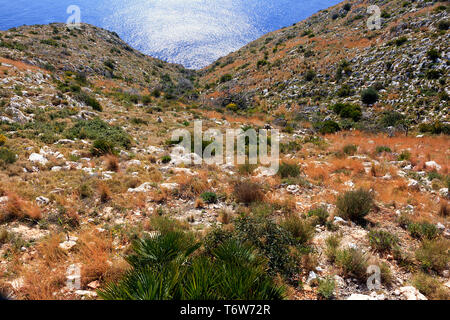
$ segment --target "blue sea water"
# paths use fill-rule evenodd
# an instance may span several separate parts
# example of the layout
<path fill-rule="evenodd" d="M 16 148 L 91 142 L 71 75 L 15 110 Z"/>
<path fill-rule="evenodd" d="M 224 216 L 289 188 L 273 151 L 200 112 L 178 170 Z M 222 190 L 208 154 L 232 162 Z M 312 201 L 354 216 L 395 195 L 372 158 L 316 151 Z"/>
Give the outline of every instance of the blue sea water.
<path fill-rule="evenodd" d="M 81 22 L 89 23 L 118 33 L 127 43 L 145 53 L 170 62 L 180 63 L 189 68 L 200 68 L 260 37 L 264 34 L 293 24 L 320 10 L 338 3 L 341 0 L 93 0 L 0 0 L 0 31 L 23 25 L 44 24 L 55 22 L 66 22 L 69 16 L 66 9 L 71 5 L 78 5 L 81 11 Z"/>

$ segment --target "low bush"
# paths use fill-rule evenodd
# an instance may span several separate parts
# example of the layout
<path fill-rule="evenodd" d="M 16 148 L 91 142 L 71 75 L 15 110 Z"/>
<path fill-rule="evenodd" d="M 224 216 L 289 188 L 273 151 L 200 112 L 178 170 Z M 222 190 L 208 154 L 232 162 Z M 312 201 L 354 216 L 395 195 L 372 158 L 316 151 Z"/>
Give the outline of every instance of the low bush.
<path fill-rule="evenodd" d="M 358 147 L 355 145 L 350 144 L 345 146 L 344 145 L 343 152 L 344 154 L 352 156 L 357 153 Z"/>
<path fill-rule="evenodd" d="M 321 225 L 325 225 L 329 217 L 329 215 L 328 211 L 326 207 L 318 207 L 313 209 L 312 209 L 308 212 L 308 216 L 311 217 L 315 218 L 317 223 Z"/>
<path fill-rule="evenodd" d="M 427 222 L 414 222 L 407 225 L 407 229 L 412 237 L 418 239 L 426 239 L 430 240 L 434 239 L 438 236 L 439 232 L 439 231 L 435 225 L 431 223 Z"/>
<path fill-rule="evenodd" d="M 326 238 L 325 243 L 326 245 L 325 254 L 328 260 L 333 263 L 336 261 L 337 252 L 340 245 L 341 239 L 341 235 L 337 234 L 333 234 Z"/>
<path fill-rule="evenodd" d="M 450 240 L 446 239 L 438 239 L 434 240 L 426 240 L 422 243 L 421 247 L 417 249 L 416 254 L 416 258 L 419 262 L 421 267 L 424 271 L 429 271 L 433 270 L 439 273 L 446 269 L 448 264 L 450 260 Z"/>
<path fill-rule="evenodd" d="M 399 241 L 398 237 L 394 235 L 389 232 L 382 230 L 373 230 L 369 232 L 368 236 L 370 245 L 377 251 L 380 252 L 389 252 L 398 246 Z"/>
<path fill-rule="evenodd" d="M 169 163 L 172 159 L 171 158 L 169 155 L 166 155 L 162 157 L 161 160 L 162 163 L 165 164 Z"/>
<path fill-rule="evenodd" d="M 217 194 L 213 192 L 206 192 L 204 193 L 203 193 L 199 196 L 206 202 L 204 203 L 212 204 L 217 202 L 218 198 L 217 199 Z"/>
<path fill-rule="evenodd" d="M 283 228 L 289 232 L 298 244 L 302 245 L 306 245 L 310 241 L 311 241 L 315 231 L 314 224 L 313 226 L 312 221 L 298 217 L 298 215 L 293 214 L 283 220 L 280 224 Z"/>
<path fill-rule="evenodd" d="M 362 111 L 360 106 L 347 103 L 338 103 L 332 106 L 333 111 L 337 114 L 342 118 L 351 119 L 356 122 L 360 120 L 362 116 Z"/>
<path fill-rule="evenodd" d="M 294 249 L 292 246 L 297 243 L 292 233 L 269 219 L 262 217 L 245 217 L 237 219 L 234 223 L 235 227 L 235 232 L 234 237 L 243 243 L 248 243 L 255 247 L 260 254 L 268 259 L 268 272 L 272 275 L 280 274 L 289 278 L 299 271 L 298 266 L 298 261 L 292 253 Z"/>
<path fill-rule="evenodd" d="M 262 201 L 264 197 L 263 188 L 261 184 L 253 182 L 247 180 L 242 181 L 234 183 L 233 193 L 236 201 L 240 203 L 249 204 Z"/>
<path fill-rule="evenodd" d="M 336 203 L 337 208 L 337 212 L 339 216 L 345 219 L 350 220 L 356 223 L 363 223 L 365 216 L 369 213 L 373 206 L 373 198 L 372 194 L 368 190 L 360 189 L 356 191 L 349 191 L 339 196 Z"/>
<path fill-rule="evenodd" d="M 112 155 L 117 154 L 117 152 L 114 144 L 110 141 L 103 139 L 98 139 L 93 142 L 93 144 L 91 148 L 91 154 L 94 156 Z"/>
<path fill-rule="evenodd" d="M 133 267 L 118 283 L 110 283 L 102 290 L 98 292 L 101 298 L 108 300 L 268 300 L 278 300 L 284 298 L 284 287 L 277 285 L 274 281 L 266 272 L 267 261 L 257 253 L 254 247 L 236 240 L 228 239 L 220 243 L 208 253 L 194 254 L 200 246 L 182 233 L 176 232 L 166 233 L 151 239 L 146 239 L 135 242 L 133 246 L 133 253 L 127 259 Z"/>
<path fill-rule="evenodd" d="M 90 106 L 95 110 L 100 112 L 104 110 L 103 109 L 101 105 L 96 99 L 96 98 L 83 91 L 79 92 L 80 93 L 75 94 L 75 99 L 79 101 L 80 102 L 84 103 L 89 106 Z"/>
<path fill-rule="evenodd" d="M 377 154 L 386 153 L 391 153 L 392 151 L 389 147 L 385 146 L 377 146 L 376 148 L 376 152 Z"/>
<path fill-rule="evenodd" d="M 112 126 L 98 118 L 90 120 L 81 120 L 77 122 L 74 126 L 69 129 L 65 130 L 65 137 L 69 139 L 73 139 L 77 138 L 80 139 L 103 140 L 107 141 L 111 144 L 129 149 L 132 143 L 131 137 L 119 126 Z"/>
<path fill-rule="evenodd" d="M 16 154 L 9 149 L 4 147 L 0 148 L 0 166 L 3 166 L 11 164 L 15 162 L 16 162 L 17 156 L 16 158 Z"/>
<path fill-rule="evenodd" d="M 329 300 L 333 298 L 334 296 L 335 286 L 336 288 L 335 280 L 331 277 L 327 277 L 319 280 L 318 291 L 319 296 L 323 298 L 324 299 Z"/>
<path fill-rule="evenodd" d="M 314 123 L 314 128 L 319 131 L 320 134 L 332 134 L 337 132 L 341 130 L 339 124 L 334 121 L 330 120 L 328 120 L 326 121 Z"/>
<path fill-rule="evenodd" d="M 278 174 L 282 179 L 289 178 L 295 178 L 299 176 L 300 174 L 300 168 L 298 164 L 296 163 L 292 163 L 282 162 L 279 167 Z"/>
<path fill-rule="evenodd" d="M 354 277 L 360 280 L 364 280 L 368 277 L 366 273 L 368 265 L 368 258 L 365 253 L 358 249 L 350 248 L 345 249 L 336 251 L 336 257 L 335 262 L 336 266 L 340 269 L 342 275 L 346 277 Z"/>
<path fill-rule="evenodd" d="M 418 273 L 413 277 L 412 282 L 413 286 L 416 288 L 429 299 L 436 300 L 450 300 L 450 293 L 449 289 L 445 287 L 435 278 L 426 274 L 422 273 Z"/>
<path fill-rule="evenodd" d="M 373 88 L 369 88 L 364 90 L 363 90 L 361 94 L 361 100 L 363 103 L 368 105 L 376 103 L 379 99 L 379 96 L 377 91 Z"/>

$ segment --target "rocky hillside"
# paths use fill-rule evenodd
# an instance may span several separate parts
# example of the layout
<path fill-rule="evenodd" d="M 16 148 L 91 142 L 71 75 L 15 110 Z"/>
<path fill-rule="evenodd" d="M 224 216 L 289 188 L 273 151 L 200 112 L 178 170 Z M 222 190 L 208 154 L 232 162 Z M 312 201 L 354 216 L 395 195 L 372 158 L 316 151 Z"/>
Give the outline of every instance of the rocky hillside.
<path fill-rule="evenodd" d="M 76 74 L 91 77 L 103 77 L 107 79 L 114 79 L 129 87 L 139 87 L 139 90 L 146 88 L 151 92 L 156 89 L 178 94 L 193 88 L 192 81 L 194 73 L 179 65 L 170 64 L 165 62 L 145 55 L 132 48 L 119 38 L 118 34 L 83 23 L 80 28 L 68 29 L 64 23 L 47 25 L 25 26 L 11 29 L 5 32 L 0 32 L 0 53 L 3 57 L 15 60 L 59 74 Z"/>
<path fill-rule="evenodd" d="M 382 127 L 394 126 L 399 123 L 398 118 L 404 118 L 409 126 L 425 123 L 422 127 L 423 132 L 431 130 L 429 124 L 440 121 L 447 124 L 445 129 L 448 133 L 449 107 L 448 73 L 449 69 L 449 10 L 446 2 L 430 1 L 367 1 L 360 0 L 344 2 L 334 7 L 321 11 L 307 19 L 294 25 L 266 35 L 218 61 L 213 65 L 203 70 L 202 82 L 205 99 L 212 107 L 269 112 L 284 117 L 284 125 L 296 127 L 301 119 L 316 122 L 333 119 L 343 128 L 353 127 L 378 129 Z M 372 14 L 366 12 L 370 5 L 377 5 L 381 11 L 381 30 L 369 30 L 366 23 Z M 332 107 L 338 103 L 353 104 L 363 112 L 355 116 L 341 115 Z M 402 115 L 383 117 L 389 111 L 395 111 Z"/>
<path fill-rule="evenodd" d="M 62 25 L 20 27 L 0 33 L 0 293 L 14 299 L 99 299 L 142 298 L 142 292 L 136 292 L 140 263 L 146 264 L 145 278 L 167 286 L 167 277 L 186 277 L 178 283 L 152 299 L 191 298 L 257 299 L 262 298 L 400 300 L 450 299 L 449 138 L 445 133 L 448 117 L 446 90 L 448 69 L 448 3 L 424 2 L 377 2 L 383 9 L 383 29 L 365 32 L 365 2 L 350 2 L 319 13 L 305 21 L 262 38 L 204 70 L 196 73 L 143 55 L 124 44 L 115 34 L 84 24 L 81 30 L 69 30 Z M 245 164 L 192 165 L 174 151 L 180 149 L 171 138 L 175 129 L 193 130 L 194 120 L 203 120 L 203 130 L 256 129 L 273 127 L 282 130 L 280 145 L 280 171 L 272 177 L 265 166 Z M 380 271 L 381 283 L 374 291 L 368 283 L 367 267 Z M 172 254 L 149 263 L 149 249 Z M 214 279 L 212 288 L 189 287 L 188 277 L 207 285 Z M 227 257 L 246 257 L 227 266 Z M 227 290 L 231 278 L 240 290 Z M 406 135 L 396 132 L 393 127 L 412 130 Z M 152 291 L 144 284 L 145 298 Z M 199 158 L 194 152 L 187 157 Z"/>

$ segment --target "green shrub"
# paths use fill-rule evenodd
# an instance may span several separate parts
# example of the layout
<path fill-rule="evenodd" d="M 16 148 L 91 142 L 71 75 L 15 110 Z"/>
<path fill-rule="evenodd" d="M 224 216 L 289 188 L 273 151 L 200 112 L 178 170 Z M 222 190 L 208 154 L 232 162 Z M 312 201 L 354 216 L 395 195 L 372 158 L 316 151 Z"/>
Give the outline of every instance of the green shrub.
<path fill-rule="evenodd" d="M 360 120 L 362 116 L 362 111 L 360 106 L 347 103 L 338 103 L 332 106 L 332 110 L 342 118 L 349 119 L 351 119 L 356 122 Z"/>
<path fill-rule="evenodd" d="M 450 241 L 447 239 L 437 239 L 435 240 L 425 240 L 422 244 L 420 248 L 416 252 L 416 258 L 419 262 L 421 267 L 424 271 L 428 271 L 433 270 L 439 273 L 446 269 L 448 264 L 450 260 Z"/>
<path fill-rule="evenodd" d="M 427 53 L 427 55 L 430 60 L 435 61 L 439 58 L 440 58 L 440 54 L 438 50 L 434 49 L 430 49 Z"/>
<path fill-rule="evenodd" d="M 373 230 L 369 232 L 368 236 L 370 244 L 376 251 L 381 252 L 389 252 L 393 249 L 398 245 L 399 241 L 398 237 L 394 235 L 389 232 L 381 230 Z"/>
<path fill-rule="evenodd" d="M 412 237 L 418 239 L 426 239 L 430 240 L 434 239 L 438 236 L 439 232 L 437 228 L 434 224 L 426 222 L 417 222 L 413 223 L 409 223 L 407 226 L 407 229 Z"/>
<path fill-rule="evenodd" d="M 162 163 L 165 164 L 169 163 L 172 159 L 171 158 L 169 155 L 166 155 L 162 157 L 161 160 Z"/>
<path fill-rule="evenodd" d="M 385 146 L 377 146 L 376 148 L 376 152 L 377 154 L 384 153 L 391 153 L 392 151 L 389 147 Z"/>
<path fill-rule="evenodd" d="M 1 147 L 0 150 L 0 164 L 5 165 L 11 164 L 15 162 L 16 162 L 16 154 L 9 149 L 4 147 Z"/>
<path fill-rule="evenodd" d="M 235 220 L 235 233 L 234 237 L 243 243 L 248 243 L 255 247 L 262 256 L 266 257 L 269 261 L 268 266 L 268 270 L 271 275 L 280 274 L 288 278 L 298 272 L 298 262 L 291 253 L 292 249 L 291 245 L 295 243 L 292 234 L 281 226 L 266 218 L 262 217 L 245 217 Z"/>
<path fill-rule="evenodd" d="M 398 161 L 409 161 L 411 158 L 411 154 L 408 150 L 404 150 L 398 157 Z"/>
<path fill-rule="evenodd" d="M 314 235 L 315 229 L 313 224 L 309 220 L 301 218 L 294 214 L 293 214 L 283 220 L 280 224 L 283 228 L 289 232 L 298 244 L 302 245 L 306 245 L 310 241 Z"/>
<path fill-rule="evenodd" d="M 441 78 L 442 72 L 440 70 L 436 70 L 432 69 L 426 72 L 426 78 L 429 80 L 437 80 Z"/>
<path fill-rule="evenodd" d="M 363 90 L 361 94 L 361 100 L 363 103 L 368 105 L 376 103 L 379 99 L 379 96 L 377 91 L 373 88 L 369 88 L 364 90 Z"/>
<path fill-rule="evenodd" d="M 309 82 L 310 81 L 314 80 L 314 79 L 316 76 L 316 72 L 313 70 L 308 70 L 305 75 L 305 80 Z"/>
<path fill-rule="evenodd" d="M 341 240 L 341 235 L 337 234 L 333 234 L 326 238 L 325 243 L 326 245 L 325 254 L 330 262 L 334 263 L 336 259 L 336 257 Z"/>
<path fill-rule="evenodd" d="M 294 163 L 290 163 L 282 162 L 279 167 L 278 174 L 282 179 L 288 178 L 290 177 L 295 178 L 299 176 L 300 174 L 300 168 L 298 164 Z"/>
<path fill-rule="evenodd" d="M 90 120 L 81 120 L 76 123 L 71 129 L 66 130 L 65 134 L 66 138 L 71 139 L 77 138 L 80 139 L 88 139 L 95 140 L 102 139 L 107 141 L 114 145 L 120 146 L 129 149 L 131 146 L 131 138 L 121 127 L 117 126 L 112 126 L 98 118 Z"/>
<path fill-rule="evenodd" d="M 232 80 L 233 76 L 230 74 L 226 74 L 224 75 L 220 78 L 220 82 L 223 83 L 227 82 L 231 80 Z"/>
<path fill-rule="evenodd" d="M 404 121 L 405 117 L 405 116 L 398 112 L 394 111 L 389 111 L 384 113 L 381 119 L 381 125 L 384 127 L 394 127 L 403 121 Z"/>
<path fill-rule="evenodd" d="M 91 154 L 95 156 L 102 156 L 108 154 L 117 154 L 114 143 L 110 141 L 103 139 L 98 139 L 93 142 L 93 146 L 91 148 Z"/>
<path fill-rule="evenodd" d="M 206 203 L 211 204 L 216 203 L 218 199 L 216 193 L 212 192 L 204 192 L 206 193 L 202 193 L 200 196 L 203 200 Z"/>
<path fill-rule="evenodd" d="M 406 43 L 409 40 L 405 37 L 401 37 L 397 39 L 394 42 L 396 46 L 400 46 Z"/>
<path fill-rule="evenodd" d="M 368 259 L 366 255 L 361 250 L 352 248 L 345 249 L 336 251 L 336 258 L 335 263 L 337 267 L 341 270 L 341 274 L 346 277 L 354 277 L 360 280 L 365 280 L 367 277 L 366 271 L 368 266 Z"/>
<path fill-rule="evenodd" d="M 327 277 L 327 278 L 319 280 L 318 292 L 319 296 L 325 299 L 329 300 L 333 298 L 334 296 L 335 287 L 336 285 L 334 279 L 331 277 Z"/>
<path fill-rule="evenodd" d="M 343 194 L 339 196 L 336 203 L 338 215 L 345 219 L 350 220 L 356 223 L 361 223 L 364 221 L 364 217 L 369 213 L 373 206 L 373 198 L 372 194 L 368 190 L 360 189 L 356 191 L 350 191 Z"/>
<path fill-rule="evenodd" d="M 337 92 L 337 96 L 343 98 L 351 96 L 354 94 L 354 90 L 349 86 L 347 85 L 343 85 Z"/>
<path fill-rule="evenodd" d="M 324 134 L 332 134 L 337 132 L 341 130 L 339 124 L 334 121 L 330 120 L 326 120 L 328 121 L 319 122 L 314 124 L 315 129 L 319 131 L 319 133 Z"/>
<path fill-rule="evenodd" d="M 310 217 L 314 217 L 317 221 L 317 223 L 321 225 L 325 225 L 329 217 L 329 215 L 328 211 L 326 207 L 319 207 L 312 209 L 308 212 L 308 216 Z"/>
<path fill-rule="evenodd" d="M 104 110 L 103 109 L 101 105 L 95 98 L 83 91 L 80 92 L 79 92 L 75 95 L 75 99 L 79 101 L 80 102 L 84 103 L 89 106 L 90 106 L 95 110 L 100 112 Z"/>
<path fill-rule="evenodd" d="M 429 299 L 436 300 L 450 300 L 450 294 L 449 289 L 444 287 L 437 279 L 433 277 L 423 273 L 419 273 L 413 276 L 412 283 L 415 288 L 416 288 Z"/>
<path fill-rule="evenodd" d="M 60 47 L 59 46 L 58 42 L 53 39 L 44 39 L 40 41 L 40 43 L 56 47 Z"/>
<path fill-rule="evenodd" d="M 450 125 L 446 124 L 444 124 L 439 121 L 437 121 L 433 123 L 423 123 L 419 125 L 419 131 L 423 133 L 440 134 L 444 134 L 449 135 L 450 133 Z"/>
<path fill-rule="evenodd" d="M 438 25 L 438 29 L 441 30 L 448 30 L 450 25 L 450 21 L 446 20 L 442 21 L 440 21 Z"/>
<path fill-rule="evenodd" d="M 344 154 L 349 155 L 353 155 L 357 152 L 358 148 L 356 145 L 349 144 L 349 145 L 344 146 L 343 150 Z"/>

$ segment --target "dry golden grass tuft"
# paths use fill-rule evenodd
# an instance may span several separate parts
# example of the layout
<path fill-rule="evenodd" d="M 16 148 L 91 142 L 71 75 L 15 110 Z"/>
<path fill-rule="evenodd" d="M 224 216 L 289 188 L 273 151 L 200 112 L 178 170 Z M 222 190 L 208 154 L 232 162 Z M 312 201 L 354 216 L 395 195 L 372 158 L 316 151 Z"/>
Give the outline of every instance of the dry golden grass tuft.
<path fill-rule="evenodd" d="M 109 154 L 104 157 L 105 164 L 108 171 L 119 172 L 119 160 L 117 156 L 110 154 Z"/>
<path fill-rule="evenodd" d="M 109 187 L 106 183 L 102 182 L 101 181 L 98 185 L 98 190 L 100 198 L 101 203 L 105 203 L 111 200 L 112 198 L 112 193 Z"/>
<path fill-rule="evenodd" d="M 260 202 L 264 200 L 264 194 L 262 185 L 256 182 L 253 182 L 249 180 L 242 181 L 238 181 L 234 183 L 234 190 L 233 194 L 237 202 L 245 204 L 249 204 L 257 202 Z"/>
<path fill-rule="evenodd" d="M 175 178 L 176 183 L 178 183 L 178 189 L 174 191 L 177 195 L 183 198 L 190 199 L 198 196 L 209 189 L 209 185 L 206 178 L 199 176 L 178 175 Z"/>
<path fill-rule="evenodd" d="M 112 261 L 113 252 L 112 239 L 107 233 L 101 233 L 96 230 L 86 230 L 80 234 L 78 241 L 77 261 L 82 265 L 81 272 L 82 285 L 83 287 L 93 281 L 98 280 L 101 282 L 108 281 L 112 278 L 115 278 L 120 276 L 124 270 L 124 266 L 123 263 L 117 263 Z"/>
<path fill-rule="evenodd" d="M 438 214 L 439 216 L 447 218 L 450 214 L 450 206 L 447 200 L 442 200 L 440 204 L 440 206 Z"/>
<path fill-rule="evenodd" d="M 0 221 L 21 220 L 40 220 L 42 217 L 42 213 L 39 207 L 35 204 L 31 202 L 24 200 L 15 193 L 9 192 L 7 195 L 8 199 L 3 209 L 3 212 L 0 213 Z"/>
<path fill-rule="evenodd" d="M 66 266 L 62 264 L 57 265 L 53 264 L 50 266 L 44 263 L 42 263 L 35 265 L 31 265 L 24 269 L 21 274 L 24 280 L 24 285 L 17 294 L 18 298 L 21 298 L 29 300 L 47 300 L 64 299 L 58 293 L 66 284 Z"/>
<path fill-rule="evenodd" d="M 37 247 L 37 252 L 39 253 L 39 257 L 42 258 L 42 262 L 46 264 L 47 266 L 51 266 L 62 261 L 67 258 L 67 256 L 63 249 L 59 247 L 60 242 L 64 239 L 64 235 L 60 234 L 53 234 L 40 243 Z"/>
<path fill-rule="evenodd" d="M 195 201 L 194 206 L 196 209 L 200 209 L 205 207 L 205 204 L 203 200 L 204 199 L 198 198 Z"/>

